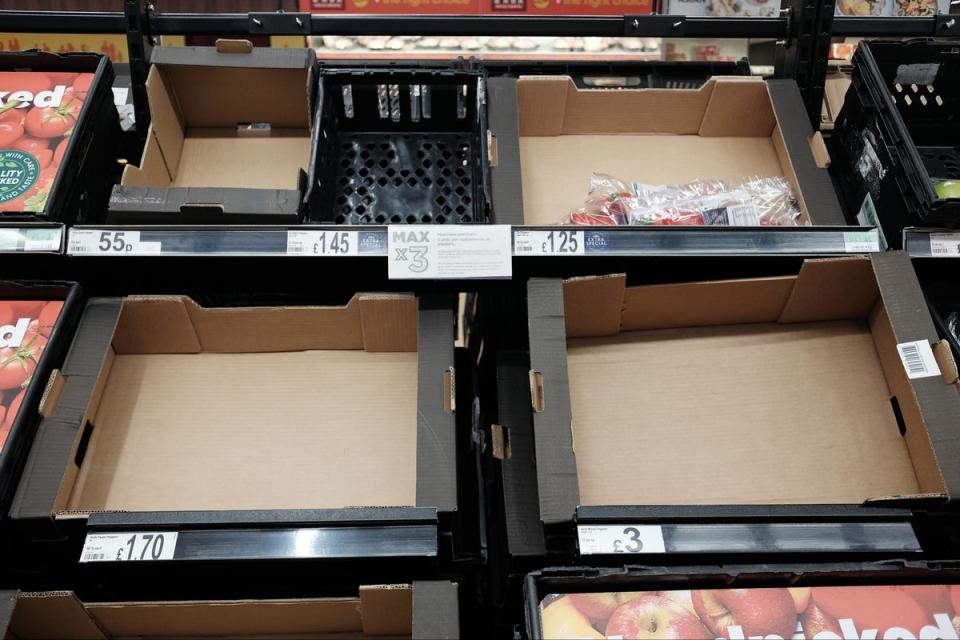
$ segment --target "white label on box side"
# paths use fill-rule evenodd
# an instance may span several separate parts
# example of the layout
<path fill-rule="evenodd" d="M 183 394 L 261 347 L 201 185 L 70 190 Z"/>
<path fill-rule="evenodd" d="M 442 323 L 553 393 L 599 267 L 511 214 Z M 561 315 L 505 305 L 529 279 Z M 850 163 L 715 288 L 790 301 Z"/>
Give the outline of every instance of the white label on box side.
<path fill-rule="evenodd" d="M 929 235 L 930 245 L 930 251 L 932 256 L 960 256 L 960 234 L 956 233 L 935 233 Z"/>
<path fill-rule="evenodd" d="M 746 204 L 744 205 L 732 205 L 727 208 L 728 221 L 730 226 L 759 226 L 761 223 L 759 210 L 752 204 Z"/>
<path fill-rule="evenodd" d="M 534 230 L 517 230 L 513 231 L 514 250 L 516 256 L 562 255 L 583 255 L 585 252 L 583 231 L 567 229 L 559 229 L 550 231 Z"/>
<path fill-rule="evenodd" d="M 70 229 L 67 250 L 68 255 L 153 255 L 161 253 L 161 243 L 157 241 L 141 242 L 140 237 L 140 231 L 125 230 Z"/>
<path fill-rule="evenodd" d="M 42 252 L 59 251 L 60 249 L 61 240 L 59 234 L 58 234 L 56 238 L 44 239 L 25 239 L 23 243 L 23 252 Z"/>
<path fill-rule="evenodd" d="M 578 534 L 580 555 L 597 554 L 636 554 L 665 553 L 665 545 L 661 526 L 652 525 L 578 525 Z"/>
<path fill-rule="evenodd" d="M 481 278 L 509 278 L 512 274 L 511 229 L 509 225 L 457 225 L 389 225 L 387 232 L 388 262 L 388 275 L 390 279 L 458 279 Z"/>
<path fill-rule="evenodd" d="M 286 255 L 315 256 L 358 256 L 358 231 L 309 230 L 288 230 Z"/>
<path fill-rule="evenodd" d="M 910 379 L 938 376 L 942 375 L 928 341 L 924 340 L 914 341 L 915 342 L 899 343 L 897 346 L 903 365 Z"/>
<path fill-rule="evenodd" d="M 80 559 L 80 563 L 95 562 L 138 561 L 173 560 L 177 541 L 178 532 L 138 532 L 99 534 L 87 534 Z"/>
<path fill-rule="evenodd" d="M 867 231 L 857 231 L 843 232 L 844 247 L 845 253 L 861 253 L 876 252 L 880 251 L 879 231 L 875 228 Z"/>

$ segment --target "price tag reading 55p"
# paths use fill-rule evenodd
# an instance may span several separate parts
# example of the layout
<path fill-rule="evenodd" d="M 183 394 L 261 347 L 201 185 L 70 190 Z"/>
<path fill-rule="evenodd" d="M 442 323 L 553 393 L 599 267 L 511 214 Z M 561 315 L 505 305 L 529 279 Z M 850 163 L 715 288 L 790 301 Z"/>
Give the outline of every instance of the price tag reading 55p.
<path fill-rule="evenodd" d="M 645 525 L 578 525 L 579 546 L 581 555 L 600 554 L 640 554 L 665 553 L 665 545 L 661 526 Z"/>
<path fill-rule="evenodd" d="M 98 534 L 87 534 L 80 560 L 81 563 L 93 562 L 140 561 L 169 560 L 173 559 L 177 541 L 178 532 L 141 532 Z"/>

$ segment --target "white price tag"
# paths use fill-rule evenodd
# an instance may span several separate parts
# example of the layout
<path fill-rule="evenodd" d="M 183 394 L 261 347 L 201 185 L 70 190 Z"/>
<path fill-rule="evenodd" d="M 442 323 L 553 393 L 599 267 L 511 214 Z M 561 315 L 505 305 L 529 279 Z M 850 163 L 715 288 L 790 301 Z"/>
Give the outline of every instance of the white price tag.
<path fill-rule="evenodd" d="M 915 342 L 899 343 L 897 348 L 904 367 L 910 379 L 939 376 L 941 373 L 929 342 L 925 340 L 920 340 Z"/>
<path fill-rule="evenodd" d="M 661 526 L 652 525 L 578 525 L 578 534 L 580 555 L 599 554 L 640 554 L 665 553 L 665 545 Z"/>
<path fill-rule="evenodd" d="M 581 255 L 585 254 L 584 239 L 584 234 L 582 230 L 557 229 L 548 231 L 536 230 L 515 230 L 513 234 L 515 256 L 560 255 Z"/>
<path fill-rule="evenodd" d="M 388 275 L 390 279 L 455 279 L 478 278 L 509 278 L 512 274 L 511 229 L 509 225 L 452 225 L 389 225 L 387 232 L 388 262 Z"/>
<path fill-rule="evenodd" d="M 87 534 L 80 559 L 80 563 L 95 562 L 140 561 L 169 560 L 173 559 L 177 541 L 178 532 L 140 532 L 97 534 Z"/>
<path fill-rule="evenodd" d="M 161 253 L 161 243 L 157 241 L 147 242 L 140 239 L 141 231 L 129 230 L 70 229 L 67 250 L 68 255 L 152 255 Z"/>
<path fill-rule="evenodd" d="M 932 256 L 960 256 L 960 233 L 935 233 L 929 235 L 930 245 L 930 251 Z"/>
<path fill-rule="evenodd" d="M 880 252 L 880 248 L 879 229 L 872 229 L 868 231 L 859 231 L 843 232 L 844 247 L 845 253 L 859 253 Z"/>
<path fill-rule="evenodd" d="M 23 251 L 28 252 L 39 252 L 60 251 L 60 239 L 59 235 L 53 239 L 41 239 L 37 240 L 29 239 L 24 240 L 23 247 Z"/>
<path fill-rule="evenodd" d="M 288 230 L 286 255 L 319 256 L 358 256 L 358 231 L 309 230 Z"/>

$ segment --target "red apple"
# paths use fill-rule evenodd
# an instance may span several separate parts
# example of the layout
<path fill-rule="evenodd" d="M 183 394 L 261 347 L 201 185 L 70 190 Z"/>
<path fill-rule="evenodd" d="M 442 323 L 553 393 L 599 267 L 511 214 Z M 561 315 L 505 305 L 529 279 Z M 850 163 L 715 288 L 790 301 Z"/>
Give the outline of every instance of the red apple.
<path fill-rule="evenodd" d="M 803 637 L 812 639 L 822 632 L 827 632 L 835 634 L 838 639 L 843 637 L 841 629 L 837 620 L 826 614 L 814 604 L 811 604 L 802 616 Z"/>
<path fill-rule="evenodd" d="M 541 614 L 541 621 L 542 635 L 545 640 L 556 640 L 579 639 L 602 640 L 603 636 L 592 627 L 586 618 L 572 603 L 568 597 L 564 596 L 556 600 L 542 609 Z"/>
<path fill-rule="evenodd" d="M 954 614 L 960 617 L 960 585 L 951 585 L 949 589 L 950 597 L 953 606 Z"/>
<path fill-rule="evenodd" d="M 605 629 L 605 636 L 622 636 L 625 640 L 637 638 L 699 640 L 713 640 L 713 637 L 696 616 L 671 600 L 655 594 L 649 594 L 639 598 L 633 599 L 619 607 L 612 615 Z"/>
<path fill-rule="evenodd" d="M 620 604 L 618 601 L 615 593 L 607 592 L 603 593 L 572 593 L 568 595 L 572 604 L 593 624 L 601 628 L 605 625 L 610 616 L 617 608 Z"/>
<path fill-rule="evenodd" d="M 909 593 L 898 587 L 882 586 L 845 586 L 843 587 L 812 587 L 812 600 L 824 613 L 835 619 L 851 618 L 858 629 L 866 628 L 879 630 L 880 638 L 889 627 L 901 627 L 917 635 L 922 627 L 931 623 L 920 604 Z"/>
<path fill-rule="evenodd" d="M 809 603 L 810 595 L 810 587 L 803 587 L 801 588 L 795 587 L 793 588 L 788 588 L 790 594 L 794 601 L 797 614 L 801 614 L 806 610 Z"/>
<path fill-rule="evenodd" d="M 711 631 L 718 636 L 731 637 L 727 630 L 730 626 L 740 626 L 745 637 L 777 635 L 783 638 L 789 638 L 795 630 L 797 615 L 794 600 L 787 588 L 755 588 L 744 589 L 694 590 L 693 595 L 693 602 L 697 613 Z"/>
<path fill-rule="evenodd" d="M 637 598 L 643 597 L 650 594 L 650 592 L 642 591 L 638 592 L 620 592 L 616 593 L 616 597 L 619 604 L 623 604 Z"/>
<path fill-rule="evenodd" d="M 682 606 L 692 613 L 697 614 L 692 601 L 692 590 L 667 590 L 658 592 L 658 594 Z"/>

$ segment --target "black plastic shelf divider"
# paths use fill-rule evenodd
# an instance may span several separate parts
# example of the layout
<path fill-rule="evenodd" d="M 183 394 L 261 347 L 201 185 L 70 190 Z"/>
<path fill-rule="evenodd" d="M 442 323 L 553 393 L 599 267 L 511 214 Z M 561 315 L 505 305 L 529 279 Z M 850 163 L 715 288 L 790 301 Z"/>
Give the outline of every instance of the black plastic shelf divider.
<path fill-rule="evenodd" d="M 834 20 L 833 36 L 853 36 L 876 37 L 885 36 L 908 37 L 929 37 L 955 35 L 960 37 L 960 16 L 952 15 L 942 15 L 925 17 L 860 17 L 838 16 Z"/>

